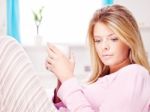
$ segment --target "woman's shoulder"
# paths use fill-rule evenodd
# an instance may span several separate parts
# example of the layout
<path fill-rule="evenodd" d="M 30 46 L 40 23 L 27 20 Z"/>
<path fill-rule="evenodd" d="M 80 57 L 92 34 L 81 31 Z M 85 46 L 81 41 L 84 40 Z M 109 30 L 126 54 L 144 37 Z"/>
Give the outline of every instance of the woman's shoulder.
<path fill-rule="evenodd" d="M 136 78 L 137 79 L 143 80 L 148 79 L 149 79 L 150 82 L 150 75 L 147 69 L 142 66 L 138 64 L 131 64 L 129 65 L 128 65 L 120 69 L 116 72 L 112 73 L 109 75 L 103 76 L 105 77 L 99 78 L 100 79 L 96 82 L 100 83 L 98 82 L 104 82 L 102 83 L 107 82 L 107 83 L 110 82 L 119 81 L 123 82 L 126 81 L 124 82 L 129 81 L 134 82 Z"/>
<path fill-rule="evenodd" d="M 131 70 L 136 70 L 134 69 L 138 70 L 147 71 L 148 73 L 148 70 L 143 66 L 139 64 L 131 64 L 129 65 L 128 65 L 122 68 L 122 70 L 128 70 L 126 69 Z"/>
<path fill-rule="evenodd" d="M 131 64 L 129 65 L 124 67 L 118 71 L 120 77 L 128 77 L 132 78 L 130 77 L 134 78 L 141 77 L 146 78 L 150 78 L 150 76 L 149 72 L 146 68 L 141 65 L 137 64 Z"/>
<path fill-rule="evenodd" d="M 117 87 L 120 87 L 122 91 L 126 92 L 127 91 L 129 92 L 126 94 L 131 93 L 128 95 L 132 95 L 133 97 L 133 94 L 138 96 L 137 97 L 137 98 L 142 97 L 147 98 L 145 99 L 150 98 L 150 75 L 148 70 L 144 67 L 138 64 L 133 64 L 129 65 L 123 68 L 118 71 L 118 76 L 116 81 L 117 83 L 116 82 Z M 122 88 L 123 86 L 123 90 Z"/>

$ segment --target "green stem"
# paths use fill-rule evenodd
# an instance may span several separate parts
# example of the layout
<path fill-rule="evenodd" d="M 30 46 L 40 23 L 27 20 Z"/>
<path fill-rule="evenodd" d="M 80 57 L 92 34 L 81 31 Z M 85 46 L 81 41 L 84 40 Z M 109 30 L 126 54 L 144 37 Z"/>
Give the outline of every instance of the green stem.
<path fill-rule="evenodd" d="M 39 33 L 39 25 L 37 25 L 37 36 Z"/>

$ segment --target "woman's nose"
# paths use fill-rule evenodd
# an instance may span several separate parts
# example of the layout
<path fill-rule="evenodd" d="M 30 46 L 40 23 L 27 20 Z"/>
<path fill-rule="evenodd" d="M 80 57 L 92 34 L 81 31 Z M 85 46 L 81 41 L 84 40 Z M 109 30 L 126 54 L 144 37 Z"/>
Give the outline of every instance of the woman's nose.
<path fill-rule="evenodd" d="M 108 41 L 103 41 L 102 45 L 102 49 L 105 50 L 109 50 L 110 49 L 110 45 L 109 45 Z"/>

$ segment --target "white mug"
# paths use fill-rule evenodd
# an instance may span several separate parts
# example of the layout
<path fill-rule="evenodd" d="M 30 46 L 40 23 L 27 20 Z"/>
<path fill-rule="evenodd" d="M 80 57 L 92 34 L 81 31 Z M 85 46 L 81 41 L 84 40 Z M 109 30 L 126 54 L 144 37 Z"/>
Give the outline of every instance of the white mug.
<path fill-rule="evenodd" d="M 52 43 L 52 45 L 53 45 L 61 51 L 65 56 L 69 58 L 70 54 L 70 50 L 68 45 L 64 44 Z"/>

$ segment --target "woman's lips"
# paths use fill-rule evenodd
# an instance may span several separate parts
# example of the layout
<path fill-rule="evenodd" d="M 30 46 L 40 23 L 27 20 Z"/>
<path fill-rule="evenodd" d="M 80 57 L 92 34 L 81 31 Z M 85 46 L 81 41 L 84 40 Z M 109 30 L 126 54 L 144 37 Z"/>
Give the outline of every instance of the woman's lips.
<path fill-rule="evenodd" d="M 102 58 L 107 59 L 111 58 L 113 55 L 107 54 L 106 55 L 102 55 Z"/>

